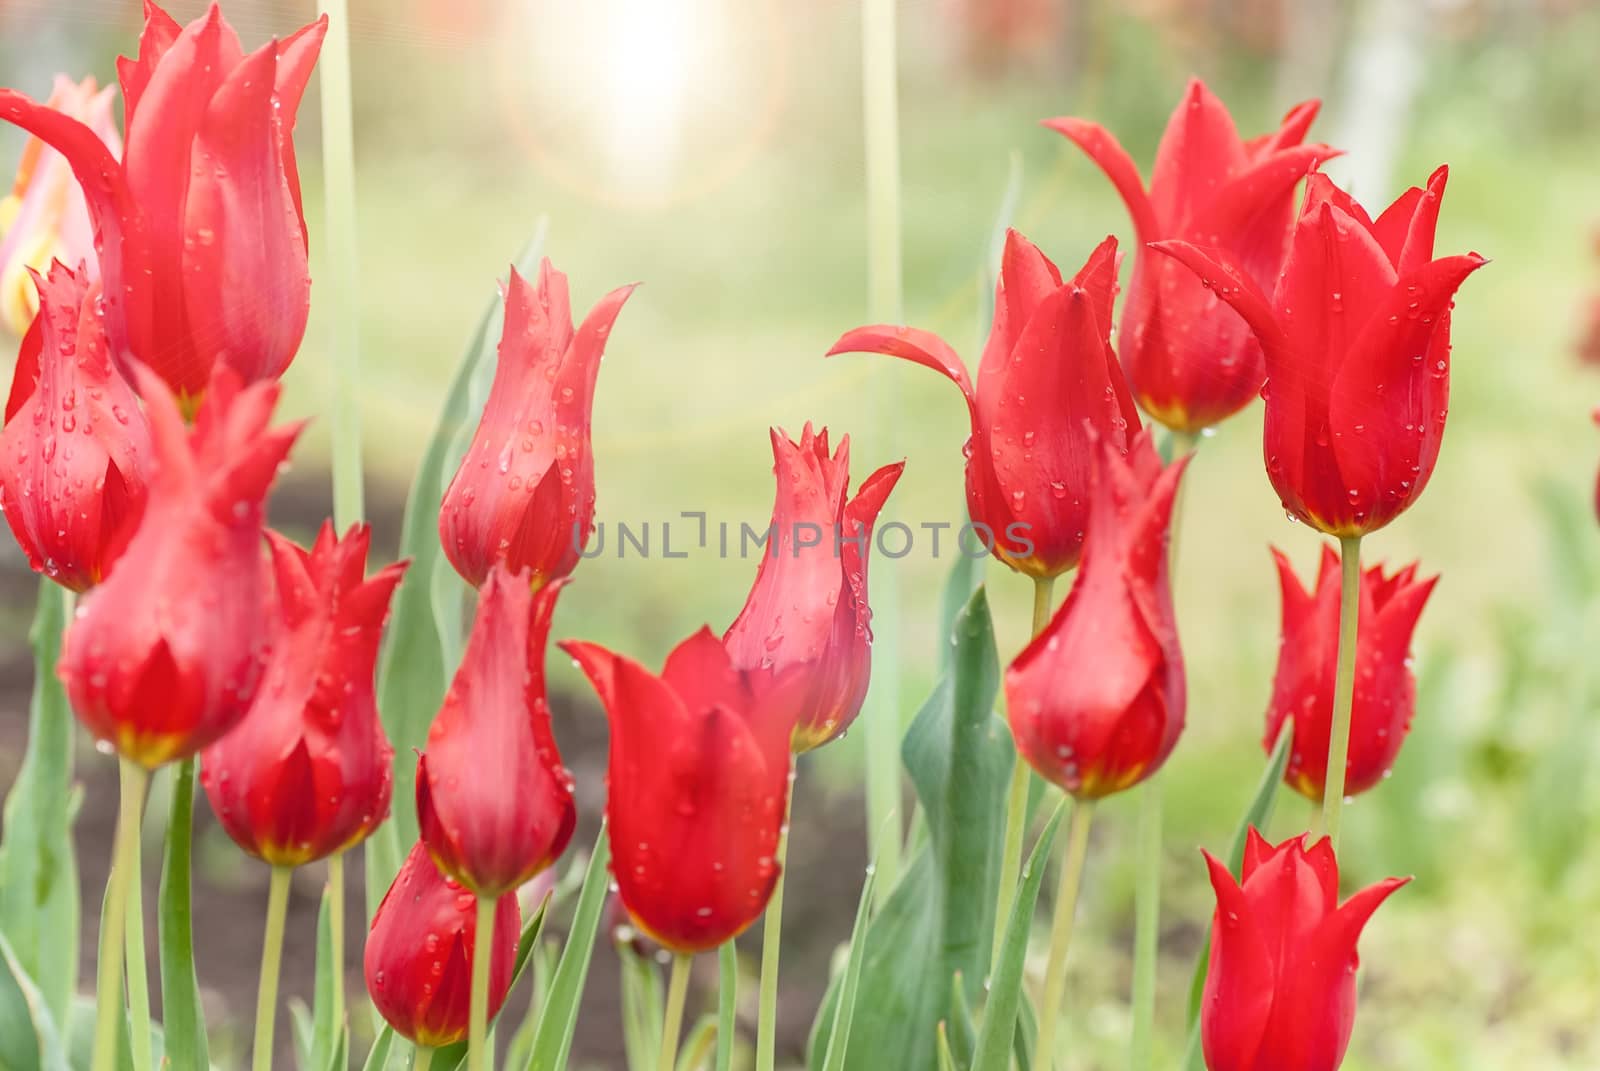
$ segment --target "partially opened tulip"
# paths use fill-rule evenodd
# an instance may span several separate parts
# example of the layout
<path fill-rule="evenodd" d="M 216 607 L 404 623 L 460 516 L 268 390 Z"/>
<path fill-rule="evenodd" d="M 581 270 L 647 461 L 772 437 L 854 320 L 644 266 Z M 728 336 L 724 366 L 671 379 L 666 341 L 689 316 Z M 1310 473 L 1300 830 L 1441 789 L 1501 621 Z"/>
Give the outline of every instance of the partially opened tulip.
<path fill-rule="evenodd" d="M 1393 766 L 1409 728 L 1415 708 L 1416 682 L 1409 663 L 1412 633 L 1438 577 L 1418 581 L 1415 562 L 1390 576 L 1378 565 L 1362 572 L 1355 684 L 1344 793 L 1355 796 L 1378 784 Z M 1326 782 L 1338 638 L 1340 583 L 1338 554 L 1324 546 L 1314 590 L 1304 589 L 1284 555 L 1274 551 L 1282 592 L 1282 631 L 1278 666 L 1262 744 L 1270 753 L 1286 718 L 1293 718 L 1293 736 L 1284 782 L 1313 801 L 1321 801 Z"/>
<path fill-rule="evenodd" d="M 56 260 L 68 265 L 86 265 L 88 282 L 99 280 L 98 262 L 89 210 L 65 157 L 37 137 L 30 137 L 23 149 L 11 193 L 0 200 L 0 324 L 18 337 L 26 332 L 41 304 L 30 270 L 45 273 Z M 87 126 L 104 145 L 112 157 L 120 157 L 122 146 L 114 115 L 114 87 L 99 89 L 93 76 L 77 82 L 58 74 L 45 105 Z"/>
<path fill-rule="evenodd" d="M 341 540 L 327 522 L 308 551 L 273 532 L 267 532 L 277 588 L 276 631 L 264 681 L 241 725 L 203 752 L 200 780 L 222 827 L 245 851 L 276 867 L 295 867 L 340 852 L 363 840 L 388 816 L 392 787 L 392 751 L 378 718 L 372 677 L 391 596 L 405 569 L 404 563 L 387 566 L 370 578 L 364 576 L 371 529 L 354 525 Z"/>
<path fill-rule="evenodd" d="M 146 770 L 192 755 L 237 727 L 253 700 L 266 658 L 268 576 L 262 546 L 265 497 L 302 426 L 268 427 L 279 388 L 270 381 L 242 388 L 236 375 L 224 369 L 213 379 L 193 429 L 186 429 L 175 398 L 155 374 L 139 368 L 139 386 L 150 420 L 154 465 L 144 516 L 112 575 L 85 599 L 66 633 L 59 671 L 76 714 L 92 734 Z"/>
<path fill-rule="evenodd" d="M 293 140 L 296 113 L 326 32 L 325 18 L 247 54 L 215 3 L 189 26 L 180 26 L 151 0 L 147 0 L 139 54 L 118 64 L 126 117 L 126 148 L 120 159 L 91 126 L 12 90 L 0 90 L 0 116 L 49 144 L 69 162 L 85 196 L 99 243 L 107 328 L 113 356 L 127 373 L 134 360 L 151 367 L 191 412 L 217 366 L 227 367 L 247 383 L 279 376 L 292 360 L 306 327 L 310 292 L 306 236 Z"/>
<path fill-rule="evenodd" d="M 709 950 L 743 931 L 763 912 L 780 872 L 774 857 L 783 823 L 791 763 L 790 742 L 806 687 L 794 672 L 772 682 L 736 668 L 722 644 L 706 628 L 677 645 L 659 676 L 595 644 L 570 641 L 561 644 L 589 678 L 603 702 L 611 727 L 606 813 L 613 847 L 612 867 L 621 900 L 641 930 L 673 952 L 685 954 Z"/>
<path fill-rule="evenodd" d="M 830 348 L 829 355 L 857 351 L 901 357 L 942 373 L 959 387 L 968 407 L 972 433 L 966 447 L 966 496 L 970 518 L 1000 561 L 1037 580 L 1048 580 L 1076 566 L 1081 554 L 1087 520 L 1093 434 L 1122 451 L 1140 421 L 1109 341 L 1117 269 L 1116 242 L 1110 238 L 1097 247 L 1075 277 L 1065 283 L 1055 265 L 1017 231 L 1008 232 L 998 285 L 993 326 L 982 356 L 975 390 L 958 355 L 946 342 L 929 332 L 889 325 L 868 326 L 848 332 Z"/>
<path fill-rule="evenodd" d="M 600 300 L 581 325 L 573 328 L 566 276 L 543 260 L 536 287 L 513 270 L 505 294 L 505 317 L 493 383 L 474 438 L 446 492 L 439 515 L 439 534 L 447 557 L 472 586 L 482 585 L 496 561 L 505 563 L 514 573 L 530 569 L 534 586 L 570 575 L 592 530 L 595 501 L 593 456 L 590 437 L 592 401 L 606 337 L 633 287 L 616 288 Z"/>
<path fill-rule="evenodd" d="M 1244 856 L 1241 884 L 1215 856 L 1205 855 L 1217 901 L 1201 1013 L 1203 1051 L 1208 1071 L 1335 1071 L 1343 1061 L 1352 1034 L 1356 1008 L 1357 941 L 1376 909 L 1409 879 L 1390 878 L 1359 891 L 1339 904 L 1339 867 L 1330 841 L 1323 837 L 1308 847 L 1301 835 L 1272 846 L 1251 827 Z"/>
<path fill-rule="evenodd" d="M 467 1037 L 471 980 L 479 913 L 475 895 L 436 869 L 424 844 L 415 843 L 374 915 L 364 954 L 364 970 L 368 992 L 379 1014 L 399 1034 L 420 1047 L 431 1048 L 456 1043 Z M 521 922 L 519 902 L 516 896 L 500 897 L 493 911 L 493 930 L 487 975 L 490 1015 L 498 1013 L 510 989 Z"/>
<path fill-rule="evenodd" d="M 149 428 L 135 393 L 110 362 L 103 322 L 96 312 L 100 286 L 56 263 L 47 277 L 35 277 L 42 302 L 40 313 L 23 341 L 0 436 L 0 508 L 34 570 L 74 591 L 84 592 L 106 578 L 132 537 L 144 509 L 151 449 Z"/>
<path fill-rule="evenodd" d="M 903 462 L 880 468 L 864 479 L 853 498 L 849 494 L 849 436 L 830 454 L 827 428 L 816 434 L 808 422 L 797 444 L 778 428 L 771 431 L 777 489 L 769 540 L 746 604 L 723 638 L 730 658 L 738 669 L 776 676 L 802 666 L 812 685 L 794 734 L 793 749 L 799 753 L 823 745 L 846 731 L 859 713 L 869 686 L 872 638 L 867 590 L 867 566 L 874 522 L 904 468 Z"/>
<path fill-rule="evenodd" d="M 429 732 L 426 751 L 418 760 L 416 800 L 423 840 L 439 868 L 481 896 L 492 898 L 512 890 L 555 862 L 570 840 L 576 820 L 572 780 L 556 747 L 545 689 L 544 654 L 560 583 L 533 592 L 527 575 L 496 565 L 484 585 L 465 655 Z"/>
<path fill-rule="evenodd" d="M 1154 420 L 1191 436 L 1239 411 L 1256 397 L 1267 375 L 1261 348 L 1244 321 L 1180 265 L 1148 249 L 1148 243 L 1174 238 L 1227 250 L 1260 287 L 1273 285 L 1286 253 L 1294 217 L 1293 188 L 1309 172 L 1336 153 L 1323 144 L 1302 144 L 1320 104 L 1310 100 L 1291 109 L 1275 132 L 1248 141 L 1241 138 L 1226 107 L 1200 80 L 1194 78 L 1167 123 L 1147 188 L 1129 154 L 1101 125 L 1077 118 L 1048 119 L 1044 124 L 1070 139 L 1099 165 L 1125 202 L 1138 242 L 1133 276 L 1119 327 L 1118 350 L 1135 399 Z"/>
<path fill-rule="evenodd" d="M 1340 537 L 1358 537 L 1387 525 L 1417 499 L 1432 473 L 1444 432 L 1448 400 L 1451 309 L 1458 286 L 1487 261 L 1475 253 L 1434 259 L 1434 232 L 1448 173 L 1441 166 L 1423 189 L 1411 188 L 1375 220 L 1323 175 L 1312 175 L 1282 275 L 1271 295 L 1229 255 L 1181 241 L 1162 241 L 1153 247 L 1179 260 L 1245 318 L 1264 348 L 1267 370 L 1264 448 L 1268 475 L 1287 512 L 1318 530 Z"/>

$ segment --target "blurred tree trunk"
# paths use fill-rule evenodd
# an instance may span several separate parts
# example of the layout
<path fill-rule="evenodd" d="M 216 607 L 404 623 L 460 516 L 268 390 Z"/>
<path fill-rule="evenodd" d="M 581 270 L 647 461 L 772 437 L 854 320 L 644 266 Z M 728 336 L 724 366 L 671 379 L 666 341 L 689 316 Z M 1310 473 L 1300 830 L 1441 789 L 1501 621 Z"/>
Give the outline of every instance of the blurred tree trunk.
<path fill-rule="evenodd" d="M 1420 181 L 1424 176 L 1405 176 L 1407 183 L 1398 183 L 1395 176 L 1426 67 L 1425 33 L 1427 16 L 1423 0 L 1370 0 L 1360 5 L 1336 98 L 1332 142 L 1347 153 L 1327 168 L 1352 194 L 1375 211 L 1390 201 L 1397 187 Z"/>
<path fill-rule="evenodd" d="M 1282 40 L 1275 80 L 1275 103 L 1280 112 L 1307 98 L 1328 96 L 1331 90 L 1339 47 L 1346 34 L 1348 17 L 1353 5 L 1322 0 L 1282 0 L 1280 12 Z"/>

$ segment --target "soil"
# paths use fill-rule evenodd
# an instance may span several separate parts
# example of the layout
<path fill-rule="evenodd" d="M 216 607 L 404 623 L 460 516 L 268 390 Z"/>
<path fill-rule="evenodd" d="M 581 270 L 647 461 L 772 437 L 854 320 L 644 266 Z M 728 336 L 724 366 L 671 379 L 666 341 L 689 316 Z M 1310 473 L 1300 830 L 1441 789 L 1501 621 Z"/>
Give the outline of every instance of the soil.
<path fill-rule="evenodd" d="M 824 794 L 815 778 L 799 778 L 794 812 L 801 816 L 791 833 L 780 995 L 779 1065 L 799 1065 L 835 947 L 848 938 L 866 854 L 861 799 Z M 211 814 L 201 795 L 196 807 L 194 913 L 199 974 L 218 1067 L 241 1066 L 253 1013 L 268 876 L 266 867 L 236 850 Z M 25 746 L 32 665 L 24 634 L 38 585 L 8 537 L 0 554 L 0 594 L 6 643 L 0 645 L 0 786 L 10 787 Z M 76 770 L 85 798 L 75 826 L 84 910 L 79 976 L 87 993 L 92 989 L 98 911 L 110 855 L 118 790 L 115 764 L 83 740 Z M 603 803 L 606 721 L 589 696 L 552 695 L 558 740 L 579 787 L 580 827 L 573 844 L 592 844 Z M 604 934 L 597 944 L 582 1004 L 572 1068 L 624 1070 L 617 960 Z M 282 998 L 311 1002 L 316 919 L 325 874 L 320 864 L 297 872 L 291 889 L 282 981 Z M 301 471 L 287 475 L 273 499 L 273 523 L 294 537 L 306 537 L 329 511 L 326 474 Z M 361 951 L 365 930 L 362 867 L 354 852 L 347 865 L 347 987 L 355 1016 L 363 1019 Z M 155 908 L 162 832 L 159 817 L 147 818 L 143 875 L 153 1003 L 160 1009 L 155 959 Z M 403 491 L 371 487 L 368 508 L 374 528 L 374 561 L 391 559 L 397 546 Z M 755 968 L 760 952 L 759 925 L 740 940 L 745 980 L 739 1000 L 742 1036 L 754 1036 Z M 709 955 L 697 967 L 689 1012 L 715 1007 L 716 965 Z M 277 1067 L 294 1068 L 291 1022 L 284 1012 L 277 1025 Z M 506 1014 L 520 1016 L 528 998 L 524 992 L 509 999 Z M 356 1022 L 355 1052 L 364 1053 L 368 1030 Z"/>

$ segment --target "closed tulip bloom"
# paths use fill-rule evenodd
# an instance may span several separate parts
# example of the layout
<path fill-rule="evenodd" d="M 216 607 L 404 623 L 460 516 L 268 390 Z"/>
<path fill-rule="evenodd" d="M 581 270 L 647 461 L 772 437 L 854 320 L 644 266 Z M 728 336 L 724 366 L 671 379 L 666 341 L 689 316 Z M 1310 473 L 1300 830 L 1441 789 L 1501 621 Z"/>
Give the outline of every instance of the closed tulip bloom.
<path fill-rule="evenodd" d="M 1355 684 L 1345 784 L 1345 795 L 1356 795 L 1378 784 L 1392 767 L 1410 727 L 1415 708 L 1416 684 L 1409 662 L 1412 633 L 1438 577 L 1418 580 L 1416 562 L 1389 576 L 1377 565 L 1361 573 Z M 1340 570 L 1338 554 L 1324 545 L 1315 588 L 1304 589 L 1284 555 L 1274 550 L 1282 593 L 1282 632 L 1278 666 L 1262 744 L 1270 753 L 1285 719 L 1292 716 L 1294 736 L 1284 782 L 1313 801 L 1321 801 L 1326 780 L 1338 641 Z"/>
<path fill-rule="evenodd" d="M 46 272 L 54 260 L 70 265 L 86 264 L 88 281 L 99 280 L 93 229 L 84 197 L 64 156 L 36 137 L 30 137 L 24 146 L 11 193 L 0 200 L 0 324 L 19 337 L 25 333 L 39 308 L 39 295 L 29 271 Z M 67 115 L 88 127 L 115 158 L 120 156 L 122 147 L 113 112 L 115 87 L 98 88 L 92 76 L 77 82 L 58 74 L 45 106 Z"/>
<path fill-rule="evenodd" d="M 1251 827 L 1243 861 L 1243 883 L 1236 882 L 1224 864 L 1209 854 L 1205 855 L 1217 901 L 1201 1015 L 1203 1050 L 1208 1071 L 1337 1071 L 1351 1038 L 1356 1008 L 1357 941 L 1376 908 L 1410 879 L 1390 878 L 1359 891 L 1340 904 L 1338 864 L 1330 841 L 1324 837 L 1308 848 L 1303 834 L 1272 847 Z"/>
<path fill-rule="evenodd" d="M 505 317 L 493 383 L 474 438 L 445 494 L 439 517 L 440 536 L 446 554 L 463 578 L 480 587 L 496 562 L 504 562 L 514 573 L 530 569 L 535 586 L 570 575 L 592 530 L 595 500 L 591 413 L 598 371 L 607 337 L 632 287 L 621 287 L 604 296 L 578 328 L 572 324 L 567 278 L 544 259 L 536 287 L 513 270 L 505 295 Z"/>
<path fill-rule="evenodd" d="M 325 18 L 247 54 L 214 2 L 202 17 L 182 28 L 151 0 L 145 0 L 145 22 L 137 57 L 117 63 L 125 110 L 126 147 L 121 160 L 90 126 L 12 90 L 0 90 L 0 117 L 29 131 L 66 157 L 82 189 L 100 242 L 107 328 L 114 358 L 128 368 L 132 359 L 151 367 L 191 411 L 216 366 L 226 366 L 247 383 L 280 376 L 296 352 L 307 323 L 310 286 L 306 236 L 293 140 L 296 113 L 326 32 Z"/>
<path fill-rule="evenodd" d="M 201 778 L 204 790 L 224 829 L 245 851 L 275 866 L 295 867 L 337 853 L 365 839 L 388 816 L 391 799 L 393 753 L 379 721 L 373 684 L 378 647 L 393 592 L 405 569 L 404 562 L 387 566 L 369 579 L 364 576 L 371 531 L 366 525 L 352 526 L 341 541 L 325 522 L 309 552 L 270 530 L 267 534 L 276 581 L 275 633 L 266 672 L 254 702 L 240 725 L 202 753 Z"/>
<path fill-rule="evenodd" d="M 34 570 L 80 593 L 103 581 L 131 539 L 144 508 L 151 449 L 149 426 L 133 390 L 110 363 L 102 319 L 97 314 L 99 285 L 57 263 L 47 277 L 35 277 L 42 300 L 41 312 L 23 341 L 0 436 L 0 508 Z"/>
<path fill-rule="evenodd" d="M 545 684 L 544 654 L 561 582 L 533 591 L 527 574 L 496 565 L 481 590 L 477 613 L 464 657 L 429 732 L 426 751 L 418 760 L 416 800 L 423 841 L 440 869 L 480 895 L 497 896 L 521 884 L 555 862 L 568 844 L 575 826 L 572 778 L 562 763 L 552 731 Z"/>
<path fill-rule="evenodd" d="M 869 685 L 872 638 L 867 589 L 867 566 L 874 522 L 904 468 L 904 462 L 879 468 L 863 481 L 853 498 L 849 496 L 849 439 L 843 436 L 835 453 L 830 453 L 827 428 L 816 434 L 808 422 L 797 444 L 778 428 L 771 431 L 777 488 L 769 540 L 746 604 L 723 638 L 730 657 L 737 668 L 777 675 L 803 665 L 812 685 L 791 744 L 800 753 L 826 743 L 846 731 L 859 713 Z"/>
<path fill-rule="evenodd" d="M 1017 657 L 1005 674 L 1007 709 L 1017 750 L 1041 776 L 1078 798 L 1092 800 L 1125 790 L 1155 773 L 1172 751 L 1184 727 L 1186 700 L 1185 679 L 1170 591 L 1167 545 L 1172 508 L 1186 460 L 1163 467 L 1146 431 L 1136 436 L 1126 456 L 1106 442 L 1097 445 L 1099 461 L 1092 490 L 1083 564 L 1068 597 L 1048 625 Z"/>
<path fill-rule="evenodd" d="M 1487 262 L 1476 253 L 1433 259 L 1434 232 L 1448 173 L 1441 166 L 1424 189 L 1411 188 L 1375 220 L 1323 175 L 1311 175 L 1289 256 L 1272 297 L 1225 254 L 1181 242 L 1161 242 L 1154 247 L 1177 258 L 1243 316 L 1263 345 L 1267 364 L 1264 452 L 1269 477 L 1289 514 L 1326 533 L 1344 538 L 1360 536 L 1385 526 L 1417 499 L 1432 473 L 1444 432 L 1448 400 L 1451 309 L 1455 292 L 1468 275 Z"/>
<path fill-rule="evenodd" d="M 956 351 L 930 332 L 885 325 L 859 328 L 844 335 L 828 353 L 863 351 L 905 358 L 946 375 L 961 390 L 969 409 L 971 436 L 965 448 L 967 511 L 997 557 L 1013 569 L 1038 579 L 1054 577 L 1079 563 L 1087 522 L 1093 435 L 1121 450 L 1139 426 L 1138 414 L 1109 341 L 1117 269 L 1116 240 L 1107 238 L 1073 279 L 1065 283 L 1055 265 L 1019 233 L 1007 232 L 992 328 L 982 356 L 975 390 Z"/>
<path fill-rule="evenodd" d="M 1180 265 L 1146 248 L 1151 241 L 1180 239 L 1227 250 L 1258 285 L 1270 288 L 1281 269 L 1294 219 L 1293 187 L 1311 170 L 1336 153 L 1323 144 L 1301 144 L 1321 105 L 1311 100 L 1291 109 L 1275 132 L 1248 141 L 1241 138 L 1224 104 L 1195 78 L 1165 127 L 1147 188 L 1130 156 L 1110 133 L 1098 124 L 1075 118 L 1048 119 L 1045 125 L 1069 138 L 1102 169 L 1125 203 L 1138 241 L 1133 277 L 1119 326 L 1118 350 L 1135 398 L 1154 420 L 1192 435 L 1241 410 L 1257 396 L 1266 377 L 1263 354 L 1245 322 Z"/>
<path fill-rule="evenodd" d="M 154 467 L 145 514 L 112 575 L 84 599 L 66 634 L 58 670 L 76 714 L 94 736 L 147 769 L 194 754 L 235 728 L 251 705 L 261 674 L 270 633 L 265 620 L 268 580 L 262 544 L 265 498 L 302 425 L 268 428 L 279 387 L 272 381 L 241 388 L 237 376 L 224 369 L 213 379 L 192 430 L 185 427 L 175 398 L 155 373 L 137 369 L 151 429 Z"/>
<path fill-rule="evenodd" d="M 709 950 L 742 932 L 763 912 L 780 873 L 776 858 L 791 766 L 790 739 L 808 683 L 795 671 L 774 682 L 737 669 L 714 634 L 704 628 L 680 644 L 669 656 L 660 676 L 595 644 L 569 641 L 560 645 L 584 670 L 604 704 L 611 728 L 606 814 L 612 842 L 612 868 L 621 900 L 641 931 L 679 954 Z"/>
<path fill-rule="evenodd" d="M 380 1015 L 397 1033 L 419 1046 L 432 1048 L 456 1043 L 467 1038 L 473 953 L 477 924 L 477 897 L 455 880 L 439 873 L 422 842 L 415 843 L 374 915 L 365 948 L 364 969 L 368 993 Z M 489 969 L 488 1014 L 493 1019 L 509 993 L 522 920 L 517 896 L 503 896 L 496 902 L 493 947 Z"/>

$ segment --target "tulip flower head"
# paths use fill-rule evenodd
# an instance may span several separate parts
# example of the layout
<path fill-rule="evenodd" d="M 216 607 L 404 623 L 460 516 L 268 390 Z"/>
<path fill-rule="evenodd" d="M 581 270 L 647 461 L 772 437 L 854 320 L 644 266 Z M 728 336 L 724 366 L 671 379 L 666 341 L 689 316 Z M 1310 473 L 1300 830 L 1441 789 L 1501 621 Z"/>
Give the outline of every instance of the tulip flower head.
<path fill-rule="evenodd" d="M 1132 281 L 1119 327 L 1118 350 L 1135 399 L 1156 421 L 1180 431 L 1195 434 L 1241 410 L 1257 396 L 1266 377 L 1263 353 L 1244 321 L 1186 269 L 1149 249 L 1148 243 L 1174 238 L 1227 250 L 1258 285 L 1271 286 L 1280 272 L 1294 218 L 1293 188 L 1309 172 L 1336 153 L 1323 144 L 1301 144 L 1321 105 L 1311 100 L 1291 109 L 1275 132 L 1248 141 L 1241 138 L 1224 104 L 1199 80 L 1194 78 L 1166 126 L 1147 188 L 1129 154 L 1102 125 L 1075 118 L 1055 118 L 1043 124 L 1069 138 L 1102 169 L 1126 204 L 1139 244 Z"/>
<path fill-rule="evenodd" d="M 621 900 L 640 929 L 663 946 L 681 954 L 709 950 L 742 932 L 763 912 L 780 873 L 775 856 L 783 823 L 791 765 L 790 740 L 811 684 L 802 670 L 792 671 L 775 680 L 738 669 L 714 634 L 703 628 L 680 644 L 669 656 L 660 676 L 595 644 L 570 641 L 561 644 L 590 679 L 605 707 L 611 728 L 606 814 L 612 843 L 612 868 Z"/>
<path fill-rule="evenodd" d="M 151 445 L 146 417 L 133 390 L 112 365 L 98 308 L 99 288 L 81 269 L 75 274 L 57 262 L 46 277 L 35 276 L 42 310 L 23 340 L 0 439 L 0 508 L 35 570 L 74 591 L 84 592 L 106 577 L 132 537 L 144 509 Z"/>
<path fill-rule="evenodd" d="M 392 789 L 392 751 L 379 721 L 373 683 L 378 648 L 391 597 L 406 567 L 401 562 L 364 577 L 371 530 L 365 525 L 352 526 L 341 541 L 326 521 L 309 552 L 273 532 L 267 532 L 277 589 L 275 635 L 263 683 L 240 726 L 204 751 L 201 766 L 202 786 L 224 829 L 245 851 L 275 866 L 298 866 L 343 850 L 366 838 L 388 816 Z"/>
<path fill-rule="evenodd" d="M 771 431 L 777 488 L 769 540 L 746 604 L 723 638 L 731 660 L 742 670 L 778 675 L 802 665 L 814 684 L 792 742 L 797 753 L 823 745 L 846 731 L 859 713 L 869 684 L 872 639 L 867 591 L 867 565 L 874 521 L 904 468 L 904 462 L 876 469 L 849 498 L 849 439 L 843 436 L 835 453 L 830 454 L 827 428 L 816 434 L 808 422 L 797 444 L 778 428 Z"/>
<path fill-rule="evenodd" d="M 1365 570 L 1361 576 L 1355 687 L 1345 784 L 1346 795 L 1355 795 L 1377 785 L 1392 767 L 1407 733 L 1415 710 L 1416 682 L 1408 661 L 1413 631 L 1438 577 L 1418 581 L 1415 563 L 1387 577 L 1380 565 Z M 1338 555 L 1325 545 L 1314 590 L 1304 589 L 1284 555 L 1274 550 L 1282 593 L 1282 637 L 1273 694 L 1267 714 L 1263 747 L 1270 753 L 1285 719 L 1293 717 L 1293 740 L 1284 782 L 1313 801 L 1322 800 L 1326 778 L 1338 641 L 1340 572 Z"/>
<path fill-rule="evenodd" d="M 1187 458 L 1163 468 L 1146 430 L 1135 437 L 1126 456 L 1109 443 L 1096 443 L 1099 461 L 1092 489 L 1083 563 L 1069 596 L 1046 627 L 1017 657 L 1005 674 L 1007 708 L 1018 751 L 1041 776 L 1080 799 L 1095 799 L 1123 791 L 1155 773 L 1173 750 L 1185 724 L 1185 678 L 1172 604 L 1168 566 L 1168 532 L 1174 500 Z"/>
<path fill-rule="evenodd" d="M 87 267 L 87 282 L 99 279 L 92 224 L 84 197 L 77 185 L 67 159 L 37 137 L 30 137 L 24 147 L 11 193 L 0 200 L 0 324 L 18 337 L 26 332 L 41 304 L 30 271 L 46 272 L 54 261 Z M 113 112 L 114 87 L 98 89 L 93 76 L 76 83 L 64 75 L 57 75 L 45 106 L 86 125 L 114 157 L 120 157 L 122 147 Z"/>
<path fill-rule="evenodd" d="M 1289 256 L 1272 298 L 1226 254 L 1178 241 L 1156 243 L 1154 248 L 1177 258 L 1244 317 L 1262 344 L 1267 364 L 1264 452 L 1269 477 L 1289 514 L 1330 535 L 1353 538 L 1384 527 L 1417 499 L 1434 469 L 1445 425 L 1449 382 L 1449 326 L 1454 294 L 1467 276 L 1487 262 L 1476 253 L 1433 259 L 1434 232 L 1448 174 L 1441 166 L 1423 189 L 1411 188 L 1375 220 L 1322 174 L 1311 175 Z"/>
<path fill-rule="evenodd" d="M 527 571 L 516 574 L 497 564 L 484 584 L 465 655 L 428 735 L 427 750 L 418 760 L 416 800 L 423 841 L 440 869 L 480 895 L 497 897 L 555 863 L 571 838 L 576 821 L 572 779 L 562 763 L 553 735 L 543 667 L 546 644 L 561 581 L 533 591 Z"/>
<path fill-rule="evenodd" d="M 475 436 L 445 495 L 438 520 L 443 549 L 458 572 L 472 585 L 481 587 L 494 563 L 503 561 L 514 573 L 530 569 L 535 586 L 570 575 L 592 530 L 595 499 L 591 425 L 592 402 L 605 341 L 632 287 L 622 287 L 607 294 L 575 330 L 571 318 L 567 279 L 545 259 L 535 288 L 513 269 L 505 295 L 505 316 L 493 383 Z"/>
<path fill-rule="evenodd" d="M 364 954 L 364 970 L 368 992 L 379 1014 L 398 1033 L 418 1046 L 435 1047 L 452 1044 L 467 1038 L 473 953 L 477 924 L 477 897 L 453 879 L 438 872 L 422 842 L 415 843 L 374 915 Z M 510 990 L 521 923 L 521 912 L 517 896 L 503 896 L 497 901 L 489 972 L 488 1015 L 492 1020 L 503 1004 Z"/>
<path fill-rule="evenodd" d="M 1055 265 L 1016 231 L 1007 232 L 992 329 L 982 356 L 975 390 L 956 351 L 930 332 L 884 325 L 859 328 L 844 335 L 828 353 L 871 352 L 904 358 L 942 373 L 958 386 L 967 402 L 972 432 L 965 448 L 967 511 L 997 558 L 1032 578 L 1052 578 L 1075 566 L 1081 555 L 1087 520 L 1093 434 L 1121 450 L 1139 426 L 1137 411 L 1109 342 L 1117 269 L 1116 240 L 1105 239 L 1074 278 L 1065 283 Z"/>
<path fill-rule="evenodd" d="M 268 580 L 262 545 L 265 498 L 302 425 L 267 427 L 279 392 L 275 381 L 242 387 L 237 375 L 223 368 L 213 377 L 193 428 L 186 428 L 175 397 L 155 373 L 139 367 L 137 383 L 150 423 L 154 464 L 144 516 L 112 574 L 85 598 L 66 633 L 58 670 L 74 710 L 93 735 L 148 769 L 194 754 L 232 730 L 250 708 L 265 662 L 269 629 L 265 626 Z"/>
<path fill-rule="evenodd" d="M 1341 905 L 1338 901 L 1339 868 L 1331 842 L 1324 837 L 1308 848 L 1302 835 L 1272 847 L 1251 827 L 1243 861 L 1243 882 L 1237 882 L 1222 862 L 1205 853 L 1217 901 L 1201 1015 L 1203 1052 L 1208 1071 L 1337 1071 L 1351 1038 L 1356 1008 L 1357 941 L 1376 908 L 1410 879 L 1390 878 L 1357 892 Z"/>
<path fill-rule="evenodd" d="M 305 330 L 309 305 L 307 243 L 293 140 L 295 116 L 327 30 L 325 18 L 247 54 L 215 3 L 189 26 L 180 26 L 151 0 L 147 0 L 138 57 L 118 60 L 126 117 L 126 147 L 120 159 L 90 125 L 11 90 L 0 90 L 0 117 L 34 134 L 68 160 L 85 197 L 99 243 L 106 323 L 113 357 L 128 375 L 134 361 L 151 367 L 191 412 L 216 366 L 228 367 L 246 383 L 278 377 L 292 360 Z"/>

